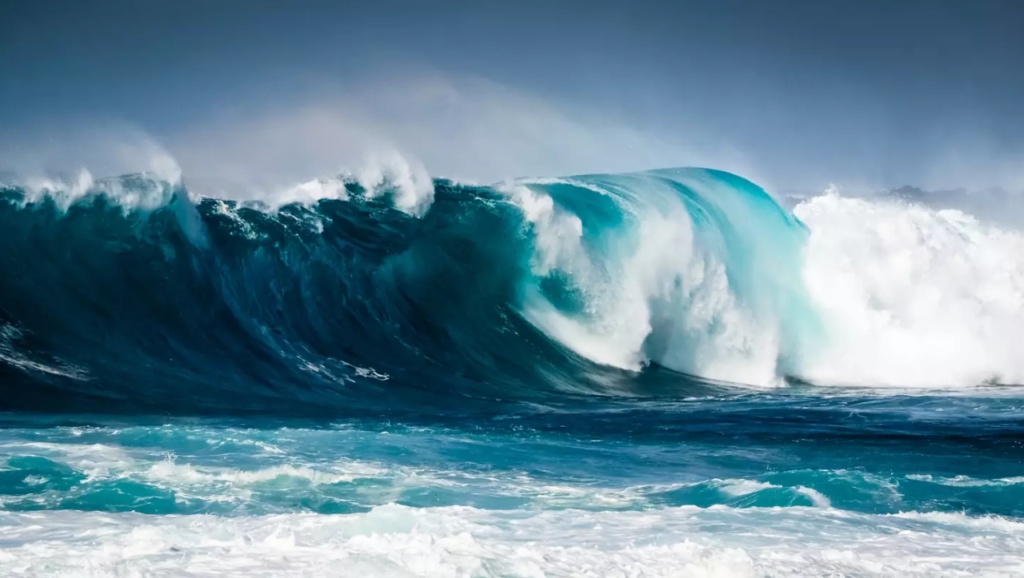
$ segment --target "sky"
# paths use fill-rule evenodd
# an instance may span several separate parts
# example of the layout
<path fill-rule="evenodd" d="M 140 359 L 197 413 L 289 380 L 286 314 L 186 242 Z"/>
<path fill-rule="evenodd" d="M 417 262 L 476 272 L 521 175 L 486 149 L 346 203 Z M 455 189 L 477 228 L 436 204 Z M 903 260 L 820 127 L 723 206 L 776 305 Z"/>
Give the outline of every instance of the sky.
<path fill-rule="evenodd" d="M 172 158 L 188 180 L 224 194 L 266 189 L 332 174 L 379 157 L 401 156 L 425 167 L 433 175 L 485 183 L 516 176 L 546 176 L 692 165 L 729 169 L 774 189 L 817 191 L 834 184 L 856 190 L 902 186 L 1024 189 L 1024 2 L 1017 0 L 924 0 L 645 1 L 504 0 L 331 2 L 303 0 L 155 0 L 71 2 L 0 0 L 0 169 L 50 171 L 85 167 L 98 174 L 147 170 Z"/>

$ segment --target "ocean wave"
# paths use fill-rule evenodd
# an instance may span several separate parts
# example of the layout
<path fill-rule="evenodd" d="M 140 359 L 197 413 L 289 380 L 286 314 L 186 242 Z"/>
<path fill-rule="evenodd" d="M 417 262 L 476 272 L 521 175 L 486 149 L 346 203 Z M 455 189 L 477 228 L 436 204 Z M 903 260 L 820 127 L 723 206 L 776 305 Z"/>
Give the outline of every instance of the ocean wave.
<path fill-rule="evenodd" d="M 180 177 L 168 181 L 149 174 L 6 187 L 0 191 L 0 240 L 5 246 L 0 294 L 0 386 L 23 393 L 4 397 L 10 408 L 63 409 L 101 403 L 106 410 L 187 406 L 193 411 L 333 411 L 362 407 L 452 407 L 441 399 L 456 395 L 463 406 L 595 395 L 693 395 L 693 388 L 725 383 L 764 387 L 791 383 L 883 387 L 961 387 L 1024 381 L 1024 367 L 1013 349 L 1024 323 L 1024 241 L 1018 234 L 986 226 L 959 212 L 828 195 L 802 201 L 791 214 L 757 185 L 729 173 L 703 169 L 676 169 L 555 179 L 521 179 L 486 188 L 430 179 L 422 168 L 393 159 L 371 170 L 305 183 L 254 202 L 204 198 L 189 193 Z"/>

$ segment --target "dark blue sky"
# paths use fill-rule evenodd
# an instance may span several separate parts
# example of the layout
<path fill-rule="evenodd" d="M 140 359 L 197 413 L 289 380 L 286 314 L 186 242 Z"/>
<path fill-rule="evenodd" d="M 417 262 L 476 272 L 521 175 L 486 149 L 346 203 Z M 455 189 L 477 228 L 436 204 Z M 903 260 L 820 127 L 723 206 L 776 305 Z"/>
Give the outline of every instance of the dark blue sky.
<path fill-rule="evenodd" d="M 814 188 L 833 181 L 859 186 L 1024 184 L 1024 1 L 1010 0 L 701 2 L 509 1 L 412 2 L 214 1 L 53 2 L 0 0 L 0 151 L 9 165 L 33 155 L 52 154 L 57 142 L 87 141 L 112 122 L 149 136 L 181 162 L 185 172 L 238 181 L 247 164 L 269 176 L 274 154 L 280 154 L 281 175 L 346 163 L 362 142 L 385 143 L 423 160 L 432 173 L 490 179 L 522 173 L 620 170 L 668 164 L 721 164 L 748 171 L 780 188 Z M 439 85 L 459 96 L 422 103 Z M 280 129 L 287 123 L 308 124 L 312 129 Z M 523 130 L 540 108 L 538 127 Z M 279 135 L 283 143 L 256 146 Z"/>

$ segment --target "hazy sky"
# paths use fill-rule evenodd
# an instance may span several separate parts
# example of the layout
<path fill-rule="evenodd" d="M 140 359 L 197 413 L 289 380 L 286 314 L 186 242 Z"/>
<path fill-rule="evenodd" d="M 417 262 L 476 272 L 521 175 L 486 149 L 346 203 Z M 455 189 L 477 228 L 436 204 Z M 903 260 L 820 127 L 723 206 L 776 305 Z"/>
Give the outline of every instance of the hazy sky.
<path fill-rule="evenodd" d="M 432 174 L 488 181 L 512 176 L 577 173 L 701 164 L 735 170 L 778 189 L 819 189 L 832 182 L 852 187 L 998 185 L 1024 191 L 1024 1 L 942 0 L 677 1 L 363 1 L 359 2 L 224 0 L 191 1 L 67 2 L 0 0 L 0 168 L 100 165 L 95 171 L 145 169 L 128 165 L 158 149 L 175 157 L 186 175 L 222 188 L 264 186 L 321 176 L 383 151 L 397 151 L 421 161 Z"/>

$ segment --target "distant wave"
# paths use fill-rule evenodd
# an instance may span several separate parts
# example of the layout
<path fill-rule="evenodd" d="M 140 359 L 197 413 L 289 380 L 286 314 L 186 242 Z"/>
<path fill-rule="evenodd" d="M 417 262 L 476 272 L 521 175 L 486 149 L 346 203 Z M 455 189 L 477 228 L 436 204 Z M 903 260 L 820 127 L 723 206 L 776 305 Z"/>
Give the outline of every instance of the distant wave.
<path fill-rule="evenodd" d="M 726 172 L 691 168 L 552 179 L 523 179 L 488 187 L 425 179 L 418 171 L 390 169 L 377 174 L 312 181 L 273 197 L 273 204 L 195 197 L 180 183 L 141 175 L 12 186 L 0 189 L 0 384 L 8 407 L 65 408 L 91 402 L 276 411 L 293 403 L 327 408 L 432 403 L 459 396 L 468 403 L 597 395 L 673 395 L 681 382 L 708 381 L 770 387 L 792 380 L 822 385 L 935 387 L 1024 382 L 1024 359 L 1014 347 L 1024 339 L 1024 237 L 981 224 L 962 212 L 934 210 L 890 200 L 869 201 L 826 195 L 803 201 L 790 213 L 754 183 Z"/>

